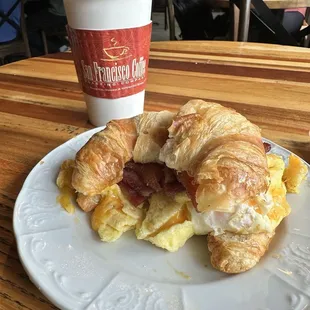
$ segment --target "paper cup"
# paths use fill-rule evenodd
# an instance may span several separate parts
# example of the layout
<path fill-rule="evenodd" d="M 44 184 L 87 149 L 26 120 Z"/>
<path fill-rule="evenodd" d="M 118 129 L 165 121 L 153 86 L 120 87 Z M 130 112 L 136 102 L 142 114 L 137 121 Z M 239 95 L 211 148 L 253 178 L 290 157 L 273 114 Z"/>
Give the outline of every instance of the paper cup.
<path fill-rule="evenodd" d="M 113 119 L 128 118 L 143 113 L 144 106 L 145 88 L 146 83 L 151 32 L 151 16 L 152 0 L 64 0 L 68 24 L 68 32 L 78 77 L 83 91 L 88 110 L 89 120 L 94 126 L 101 126 Z"/>

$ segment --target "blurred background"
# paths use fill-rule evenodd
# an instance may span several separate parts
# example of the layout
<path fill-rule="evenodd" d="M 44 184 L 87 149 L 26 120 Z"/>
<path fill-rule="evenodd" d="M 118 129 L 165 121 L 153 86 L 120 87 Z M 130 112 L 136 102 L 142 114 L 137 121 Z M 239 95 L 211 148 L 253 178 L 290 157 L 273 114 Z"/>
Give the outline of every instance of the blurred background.
<path fill-rule="evenodd" d="M 248 14 L 245 8 L 251 1 L 241 0 L 153 0 L 152 16 L 153 24 L 152 41 L 187 40 L 229 40 L 279 44 L 308 47 L 310 38 L 309 15 L 310 0 L 299 1 L 301 7 L 294 8 L 288 1 L 280 0 L 276 2 L 259 0 L 252 0 L 252 6 L 248 6 Z M 45 54 L 70 51 L 70 46 L 65 27 L 67 21 L 63 4 L 63 0 L 0 0 L 0 65 L 31 57 L 41 56 Z"/>

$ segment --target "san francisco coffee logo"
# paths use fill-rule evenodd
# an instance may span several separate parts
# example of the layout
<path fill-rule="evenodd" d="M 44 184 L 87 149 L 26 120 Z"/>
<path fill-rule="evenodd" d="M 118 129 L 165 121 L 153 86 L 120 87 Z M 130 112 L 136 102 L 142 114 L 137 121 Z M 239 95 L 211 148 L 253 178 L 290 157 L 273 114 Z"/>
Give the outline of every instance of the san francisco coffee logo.
<path fill-rule="evenodd" d="M 84 81 L 87 83 L 107 83 L 107 84 L 120 82 L 123 84 L 128 84 L 145 78 L 147 62 L 144 56 L 132 58 L 133 56 L 128 46 L 118 46 L 118 42 L 113 37 L 110 41 L 112 46 L 102 49 L 103 54 L 100 63 L 98 61 L 94 61 L 90 64 L 86 64 L 84 60 L 81 60 L 81 64 L 82 68 Z"/>

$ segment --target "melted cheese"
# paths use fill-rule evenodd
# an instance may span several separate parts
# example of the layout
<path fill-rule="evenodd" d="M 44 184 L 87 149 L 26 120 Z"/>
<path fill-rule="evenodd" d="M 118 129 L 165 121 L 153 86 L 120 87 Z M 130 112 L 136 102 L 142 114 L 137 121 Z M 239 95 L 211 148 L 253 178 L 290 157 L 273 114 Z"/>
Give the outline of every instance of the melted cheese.
<path fill-rule="evenodd" d="M 136 233 L 137 238 L 147 240 L 157 246 L 172 252 L 177 250 L 184 245 L 186 241 L 194 235 L 193 225 L 191 221 L 188 220 L 190 216 L 187 209 L 187 205 L 191 201 L 185 192 L 177 194 L 174 198 L 168 196 L 163 193 L 159 193 L 153 194 L 149 201 L 149 208 L 142 223 L 137 226 Z"/>
<path fill-rule="evenodd" d="M 142 220 L 144 213 L 143 206 L 135 207 L 125 198 L 120 189 L 118 185 L 114 185 L 107 188 L 102 192 L 102 196 L 101 200 L 99 204 L 95 209 L 92 215 L 91 220 L 91 225 L 93 229 L 99 234 L 101 240 L 107 242 L 112 242 L 120 238 L 123 233 L 129 230 L 134 229 L 137 223 Z"/>
<path fill-rule="evenodd" d="M 64 187 L 60 189 L 60 195 L 57 196 L 57 201 L 68 213 L 73 214 L 75 211 L 75 206 L 73 203 L 74 200 L 75 202 L 76 196 L 75 192 L 72 188 L 66 187 Z"/>
<path fill-rule="evenodd" d="M 163 231 L 167 230 L 171 227 L 177 224 L 181 224 L 185 222 L 185 221 L 189 219 L 187 207 L 183 207 L 179 212 L 172 217 L 165 223 L 156 231 L 150 235 L 149 236 L 149 237 L 153 237 L 157 235 L 159 233 Z"/>

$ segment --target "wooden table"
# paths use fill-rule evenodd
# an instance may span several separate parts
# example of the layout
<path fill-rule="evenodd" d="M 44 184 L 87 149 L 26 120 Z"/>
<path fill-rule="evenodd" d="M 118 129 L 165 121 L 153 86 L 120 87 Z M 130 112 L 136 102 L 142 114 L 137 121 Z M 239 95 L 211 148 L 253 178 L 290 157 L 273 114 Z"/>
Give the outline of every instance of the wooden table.
<path fill-rule="evenodd" d="M 157 110 L 167 109 L 175 111 L 190 98 L 200 98 L 217 102 L 236 109 L 262 128 L 263 135 L 295 152 L 310 162 L 310 51 L 299 48 L 229 42 L 211 42 L 169 42 L 152 44 L 151 56 L 146 98 L 146 110 Z M 0 310 L 25 309 L 55 309 L 31 282 L 25 273 L 19 260 L 13 235 L 12 216 L 15 200 L 27 175 L 35 164 L 47 153 L 64 142 L 91 127 L 87 120 L 86 107 L 77 82 L 74 66 L 69 52 L 21 61 L 0 68 L 0 161 L 1 167 L 0 190 Z"/>

